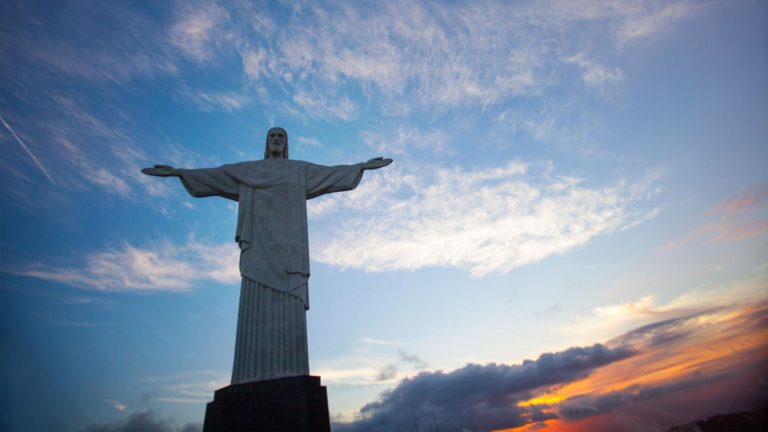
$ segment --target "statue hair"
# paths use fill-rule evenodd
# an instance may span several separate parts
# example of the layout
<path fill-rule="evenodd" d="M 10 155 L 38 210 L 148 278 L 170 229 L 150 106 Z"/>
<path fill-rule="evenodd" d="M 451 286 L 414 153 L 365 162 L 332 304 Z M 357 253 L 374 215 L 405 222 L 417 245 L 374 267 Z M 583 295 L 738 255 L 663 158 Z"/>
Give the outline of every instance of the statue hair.
<path fill-rule="evenodd" d="M 283 159 L 288 159 L 288 135 L 286 130 L 281 127 L 272 127 L 267 133 L 265 142 L 265 146 L 264 159 L 270 159 L 269 142 L 269 136 L 272 131 L 279 130 L 283 132 L 285 136 L 285 144 L 282 156 Z"/>

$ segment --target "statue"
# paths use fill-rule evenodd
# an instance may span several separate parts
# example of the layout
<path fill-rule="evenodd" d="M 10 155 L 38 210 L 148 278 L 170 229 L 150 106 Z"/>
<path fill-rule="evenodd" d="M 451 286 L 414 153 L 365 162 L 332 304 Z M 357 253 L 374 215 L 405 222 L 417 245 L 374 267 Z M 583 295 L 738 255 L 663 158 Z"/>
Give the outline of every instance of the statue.
<path fill-rule="evenodd" d="M 178 176 L 186 190 L 194 197 L 221 196 L 239 202 L 237 226 L 235 239 L 241 249 L 240 270 L 242 278 L 232 382 L 236 384 L 309 374 L 306 322 L 306 311 L 309 307 L 308 287 L 309 261 L 306 200 L 330 193 L 351 190 L 357 187 L 365 170 L 380 169 L 393 161 L 379 157 L 353 165 L 324 166 L 302 161 L 288 159 L 288 136 L 284 129 L 275 127 L 268 131 L 263 160 L 227 164 L 217 168 L 179 169 L 164 165 L 141 169 L 144 174 L 165 177 Z"/>

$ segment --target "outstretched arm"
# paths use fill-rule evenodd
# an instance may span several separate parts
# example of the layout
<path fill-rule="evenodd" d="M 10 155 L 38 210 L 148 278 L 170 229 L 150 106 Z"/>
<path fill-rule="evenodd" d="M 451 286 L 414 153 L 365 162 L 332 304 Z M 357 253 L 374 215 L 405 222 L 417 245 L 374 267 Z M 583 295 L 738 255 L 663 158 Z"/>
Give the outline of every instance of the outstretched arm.
<path fill-rule="evenodd" d="M 393 159 L 389 158 L 377 157 L 369 160 L 363 164 L 363 170 L 372 170 L 382 168 L 392 163 Z"/>
<path fill-rule="evenodd" d="M 238 200 L 239 192 L 239 185 L 236 180 L 227 174 L 226 170 L 219 168 L 185 169 L 179 169 L 166 165 L 155 165 L 151 168 L 142 168 L 142 173 L 153 176 L 166 177 L 179 177 L 184 187 L 192 196 L 197 197 L 220 196 L 234 200 Z"/>
<path fill-rule="evenodd" d="M 181 177 L 180 173 L 174 167 L 167 165 L 155 165 L 151 168 L 143 168 L 141 171 L 142 173 L 153 176 L 168 177 L 172 176 Z"/>
<path fill-rule="evenodd" d="M 306 182 L 307 199 L 311 199 L 325 194 L 351 190 L 356 188 L 360 181 L 365 170 L 379 169 L 388 165 L 392 162 L 392 159 L 385 159 L 381 157 L 377 157 L 366 162 L 349 165 L 325 166 L 307 163 Z"/>

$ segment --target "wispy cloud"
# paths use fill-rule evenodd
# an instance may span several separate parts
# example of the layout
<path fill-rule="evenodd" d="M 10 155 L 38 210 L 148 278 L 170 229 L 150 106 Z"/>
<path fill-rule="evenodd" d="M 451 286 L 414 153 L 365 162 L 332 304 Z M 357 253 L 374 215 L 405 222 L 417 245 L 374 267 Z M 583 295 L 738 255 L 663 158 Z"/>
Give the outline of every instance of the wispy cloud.
<path fill-rule="evenodd" d="M 562 52 L 579 52 L 567 60 L 581 67 L 583 82 L 592 87 L 623 81 L 623 73 L 617 68 L 607 68 L 589 59 L 587 54 L 591 48 L 573 35 L 583 24 L 596 24 L 605 34 L 621 43 L 662 34 L 676 22 L 692 14 L 696 8 L 686 1 L 672 2 L 662 7 L 640 2 L 598 2 L 588 5 L 573 5 L 560 1 L 543 1 L 526 4 L 486 1 L 448 5 L 407 2 L 392 2 L 377 4 L 341 3 L 310 3 L 288 6 L 290 12 L 283 15 L 244 4 L 223 6 L 212 3 L 185 3 L 177 8 L 170 39 L 187 57 L 201 64 L 216 65 L 234 55 L 242 66 L 242 73 L 262 97 L 276 88 L 302 113 L 348 120 L 355 118 L 358 109 L 349 97 L 353 91 L 382 98 L 384 111 L 401 115 L 423 108 L 441 110 L 462 106 L 488 106 L 514 97 L 535 95 L 558 80 Z M 247 21 L 233 18 L 247 15 Z"/>
<path fill-rule="evenodd" d="M 58 326 L 76 327 L 87 328 L 93 328 L 104 327 L 119 326 L 125 323 L 119 322 L 84 322 L 62 321 L 48 321 L 52 324 Z"/>
<path fill-rule="evenodd" d="M 234 92 L 212 92 L 198 91 L 196 92 L 189 92 L 184 95 L 189 100 L 202 111 L 216 111 L 221 110 L 231 112 L 238 110 L 246 106 L 249 102 L 249 98 L 243 94 Z"/>
<path fill-rule="evenodd" d="M 593 337 L 608 336 L 635 326 L 639 326 L 660 320 L 672 319 L 694 313 L 701 313 L 713 310 L 724 305 L 753 303 L 762 301 L 768 297 L 768 265 L 762 265 L 727 283 L 687 291 L 665 302 L 659 300 L 656 295 L 648 294 L 632 300 L 595 307 L 590 315 L 573 317 L 568 318 L 558 331 L 574 335 L 589 335 Z"/>
<path fill-rule="evenodd" d="M 329 98 L 322 94 L 316 93 L 311 93 L 306 90 L 299 90 L 292 96 L 292 101 L 301 108 L 315 117 L 321 118 L 326 117 L 335 118 L 346 121 L 351 121 L 357 116 L 357 109 L 356 105 L 351 99 L 346 96 L 341 96 L 337 98 Z"/>
<path fill-rule="evenodd" d="M 665 251 L 673 251 L 702 240 L 720 242 L 737 242 L 765 236 L 768 232 L 768 183 L 759 183 L 736 193 L 727 199 L 711 207 L 707 213 L 708 220 L 683 237 L 666 243 L 662 246 Z"/>
<path fill-rule="evenodd" d="M 441 130 L 431 130 L 423 132 L 415 128 L 400 127 L 396 130 L 389 133 L 383 133 L 371 130 L 363 131 L 362 136 L 363 140 L 367 146 L 379 154 L 386 155 L 402 155 L 406 153 L 417 151 L 421 152 L 425 150 L 434 153 L 440 153 L 449 150 L 451 141 L 449 136 Z"/>
<path fill-rule="evenodd" d="M 3 28 L 0 46 L 5 55 L 0 60 L 9 82 L 29 80 L 46 83 L 46 87 L 53 81 L 66 81 L 73 79 L 99 84 L 112 84 L 123 85 L 143 79 L 175 75 L 178 70 L 172 58 L 172 51 L 164 44 L 157 44 L 157 40 L 162 38 L 164 31 L 159 24 L 128 4 L 100 5 L 85 5 L 79 2 L 64 1 L 57 3 L 57 15 L 69 17 L 52 24 L 38 14 L 35 6 L 25 7 L 8 3 L 9 15 L 17 18 L 19 25 Z"/>
<path fill-rule="evenodd" d="M 175 192 L 169 183 L 141 174 L 140 169 L 152 163 L 129 132 L 132 126 L 129 119 L 101 115 L 81 101 L 53 92 L 41 96 L 46 102 L 46 114 L 39 117 L 28 118 L 30 130 L 35 140 L 48 143 L 46 156 L 51 162 L 44 172 L 56 177 L 56 184 L 61 192 L 96 190 L 119 196 L 124 199 L 137 201 L 143 196 L 168 196 Z M 190 150 L 179 150 L 169 143 L 161 142 L 156 151 L 170 163 L 197 161 Z M 25 192 L 20 195 L 34 196 L 37 189 L 29 176 L 18 175 L 14 175 L 13 183 L 4 185 L 11 192 L 19 189 Z M 2 155 L 4 165 L 12 168 L 19 164 L 18 154 L 7 152 Z M 180 194 L 181 189 L 175 191 Z"/>
<path fill-rule="evenodd" d="M 43 173 L 51 182 L 56 187 L 56 183 L 45 168 L 22 140 L 18 136 L 16 133 L 0 114 L 0 120 L 4 126 L 11 134 L 16 141 L 24 150 L 30 157 L 37 166 Z"/>
<path fill-rule="evenodd" d="M 240 278 L 238 267 L 239 251 L 234 244 L 210 245 L 191 240 L 185 244 L 177 246 L 166 241 L 144 248 L 137 247 L 127 244 L 118 249 L 85 256 L 82 263 L 67 267 L 53 266 L 45 264 L 39 264 L 13 269 L 4 269 L 8 273 L 58 282 L 77 287 L 105 291 L 180 291 L 192 289 L 202 280 L 211 280 L 223 283 L 236 283 Z"/>
<path fill-rule="evenodd" d="M 177 2 L 176 19 L 170 31 L 171 42 L 187 56 L 198 62 L 206 61 L 214 55 L 213 51 L 218 40 L 216 34 L 220 32 L 219 25 L 229 18 L 229 13 L 215 2 Z"/>
<path fill-rule="evenodd" d="M 388 341 L 377 339 L 366 337 L 362 337 L 360 341 L 367 344 L 381 345 L 394 346 L 399 346 L 403 345 L 403 343 L 396 341 Z"/>
<path fill-rule="evenodd" d="M 411 270 L 427 267 L 457 267 L 466 269 L 476 276 L 507 272 L 514 268 L 567 252 L 585 244 L 595 237 L 633 226 L 653 216 L 655 210 L 647 207 L 647 199 L 653 195 L 652 181 L 641 180 L 631 184 L 623 180 L 607 186 L 589 187 L 584 180 L 554 174 L 545 166 L 530 166 L 517 160 L 504 165 L 473 170 L 428 166 L 392 168 L 381 174 L 373 174 L 355 191 L 323 201 L 309 213 L 318 218 L 340 209 L 355 209 L 359 215 L 344 221 L 345 229 L 337 233 L 333 240 L 315 247 L 318 261 L 344 268 L 360 268 L 368 271 Z"/>
<path fill-rule="evenodd" d="M 114 409 L 120 412 L 124 411 L 127 407 L 128 406 L 124 403 L 119 401 L 108 399 L 106 399 L 105 402 L 112 406 Z"/>
<path fill-rule="evenodd" d="M 230 384 L 230 378 L 228 374 L 222 371 L 204 370 L 188 371 L 165 375 L 145 377 L 139 380 L 148 387 L 147 399 L 157 402 L 176 404 L 192 404 L 203 405 L 209 401 L 214 391 Z"/>
<path fill-rule="evenodd" d="M 299 144 L 304 145 L 310 147 L 321 147 L 322 145 L 318 139 L 314 137 L 297 136 L 296 140 Z"/>
<path fill-rule="evenodd" d="M 616 68 L 609 69 L 587 58 L 583 52 L 564 59 L 566 63 L 571 63 L 576 65 L 582 70 L 582 79 L 587 85 L 600 88 L 601 87 L 614 84 L 623 80 L 623 74 L 620 69 Z"/>
<path fill-rule="evenodd" d="M 429 365 L 417 355 L 407 353 L 400 349 L 393 353 L 388 349 L 368 349 L 371 347 L 359 347 L 353 353 L 349 353 L 342 357 L 326 360 L 317 365 L 315 373 L 323 377 L 323 381 L 331 388 L 335 390 L 342 389 L 367 387 L 381 389 L 383 384 L 394 384 L 401 379 L 414 376 L 428 367 Z M 387 343 L 381 347 L 387 347 L 395 345 Z"/>
<path fill-rule="evenodd" d="M 618 32 L 618 37 L 621 42 L 626 42 L 657 35 L 671 27 L 674 22 L 690 16 L 696 12 L 698 8 L 693 2 L 673 2 L 672 3 L 656 4 L 657 8 L 630 15 L 624 21 Z"/>

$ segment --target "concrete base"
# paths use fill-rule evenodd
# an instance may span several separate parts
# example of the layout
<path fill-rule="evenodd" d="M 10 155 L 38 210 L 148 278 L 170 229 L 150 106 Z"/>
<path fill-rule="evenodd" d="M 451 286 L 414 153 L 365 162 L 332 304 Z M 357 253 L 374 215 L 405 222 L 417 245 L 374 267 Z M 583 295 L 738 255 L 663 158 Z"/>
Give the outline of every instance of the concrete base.
<path fill-rule="evenodd" d="M 207 405 L 203 432 L 248 431 L 270 432 L 287 431 L 317 431 L 330 432 L 329 414 L 326 388 L 320 385 L 320 377 L 306 375 L 231 385 L 215 391 L 214 400 Z"/>

